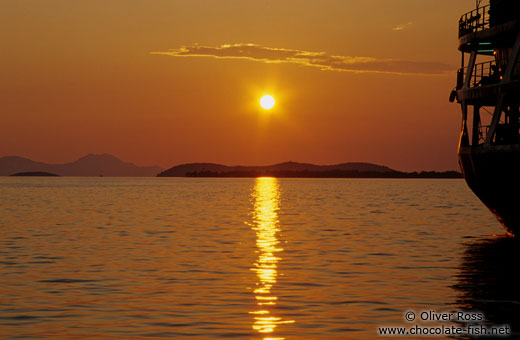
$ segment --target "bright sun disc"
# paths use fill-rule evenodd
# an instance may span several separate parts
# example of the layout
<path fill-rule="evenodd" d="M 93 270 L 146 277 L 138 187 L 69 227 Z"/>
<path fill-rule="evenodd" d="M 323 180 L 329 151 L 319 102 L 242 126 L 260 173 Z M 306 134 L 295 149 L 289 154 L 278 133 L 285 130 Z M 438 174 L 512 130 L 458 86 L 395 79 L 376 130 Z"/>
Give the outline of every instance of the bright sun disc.
<path fill-rule="evenodd" d="M 275 102 L 274 98 L 270 95 L 265 95 L 260 99 L 260 103 L 261 107 L 267 110 L 269 110 L 273 108 L 275 104 Z"/>

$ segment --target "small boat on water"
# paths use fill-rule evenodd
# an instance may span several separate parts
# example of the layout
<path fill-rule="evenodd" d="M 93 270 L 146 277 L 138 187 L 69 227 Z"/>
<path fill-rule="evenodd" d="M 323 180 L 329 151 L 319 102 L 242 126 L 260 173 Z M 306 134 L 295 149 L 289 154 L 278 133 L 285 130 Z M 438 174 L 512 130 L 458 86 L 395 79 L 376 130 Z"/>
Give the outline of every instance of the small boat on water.
<path fill-rule="evenodd" d="M 457 74 L 457 84 L 450 96 L 450 101 L 459 103 L 462 111 L 462 128 L 459 141 L 458 154 L 460 166 L 468 186 L 495 215 L 505 228 L 512 234 L 520 235 L 520 72 L 520 0 L 490 0 L 484 4 L 478 0 L 475 9 L 462 15 L 459 21 L 459 33 L 458 48 L 461 53 L 461 66 Z"/>

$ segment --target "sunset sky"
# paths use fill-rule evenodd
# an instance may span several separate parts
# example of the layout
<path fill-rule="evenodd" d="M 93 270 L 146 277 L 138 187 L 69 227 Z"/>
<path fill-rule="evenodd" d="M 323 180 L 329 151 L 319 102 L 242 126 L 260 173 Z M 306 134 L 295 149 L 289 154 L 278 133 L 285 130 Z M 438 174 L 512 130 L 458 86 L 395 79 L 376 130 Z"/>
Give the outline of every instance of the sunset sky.
<path fill-rule="evenodd" d="M 322 164 L 360 161 L 386 165 L 398 170 L 458 170 L 456 153 L 460 124 L 459 106 L 448 102 L 460 58 L 457 48 L 458 17 L 474 7 L 474 0 L 247 0 L 109 0 L 72 1 L 68 0 L 5 0 L 0 2 L 0 156 L 17 155 L 40 161 L 59 163 L 72 161 L 89 153 L 108 153 L 138 165 L 158 165 L 165 168 L 187 162 L 213 162 L 231 165 L 266 165 L 290 160 Z M 270 94 L 276 99 L 276 106 L 268 112 L 259 106 L 263 94 Z"/>

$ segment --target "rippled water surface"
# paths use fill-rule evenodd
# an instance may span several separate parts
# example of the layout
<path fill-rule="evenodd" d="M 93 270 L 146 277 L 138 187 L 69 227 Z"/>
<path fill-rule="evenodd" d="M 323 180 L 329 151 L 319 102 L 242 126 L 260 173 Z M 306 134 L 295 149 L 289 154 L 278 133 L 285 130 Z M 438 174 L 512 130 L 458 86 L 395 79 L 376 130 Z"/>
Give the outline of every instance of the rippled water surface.
<path fill-rule="evenodd" d="M 0 178 L 0 337 L 8 339 L 293 339 L 375 339 L 380 325 L 406 325 L 403 318 L 405 310 L 481 310 L 490 322 L 515 326 L 520 312 L 519 281 L 512 272 L 518 271 L 518 243 L 504 236 L 503 229 L 460 180 L 396 180 L 306 179 L 206 179 L 24 178 Z"/>

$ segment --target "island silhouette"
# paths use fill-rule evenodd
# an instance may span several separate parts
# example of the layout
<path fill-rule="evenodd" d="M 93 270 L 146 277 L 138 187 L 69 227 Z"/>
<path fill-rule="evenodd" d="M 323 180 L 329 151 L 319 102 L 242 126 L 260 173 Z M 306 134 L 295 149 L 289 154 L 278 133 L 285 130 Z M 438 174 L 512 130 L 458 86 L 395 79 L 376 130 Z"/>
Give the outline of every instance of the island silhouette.
<path fill-rule="evenodd" d="M 11 176 L 20 177 L 59 177 L 60 175 L 47 172 L 39 171 L 36 171 L 32 172 L 21 172 L 13 174 L 9 175 Z"/>
<path fill-rule="evenodd" d="M 352 162 L 333 165 L 316 165 L 307 163 L 289 162 L 286 162 L 267 166 L 228 166 L 220 164 L 210 163 L 199 163 L 183 164 L 173 167 L 158 174 L 157 177 L 260 177 L 264 176 L 275 177 L 298 178 L 462 178 L 462 174 L 456 171 L 437 172 L 433 171 L 411 172 L 404 172 L 395 170 L 385 166 L 370 163 Z"/>
<path fill-rule="evenodd" d="M 230 166 L 214 163 L 193 163 L 176 165 L 164 171 L 159 166 L 151 166 L 141 167 L 121 160 L 113 155 L 105 154 L 89 154 L 73 162 L 60 164 L 52 164 L 34 161 L 27 158 L 15 156 L 0 157 L 0 176 L 47 176 L 51 175 L 85 177 L 221 177 L 263 177 L 261 176 L 296 178 L 462 178 L 462 174 L 456 171 L 435 172 L 437 171 L 405 172 L 392 169 L 386 166 L 361 162 L 350 162 L 331 165 L 318 165 L 307 163 L 287 162 L 264 166 Z"/>

